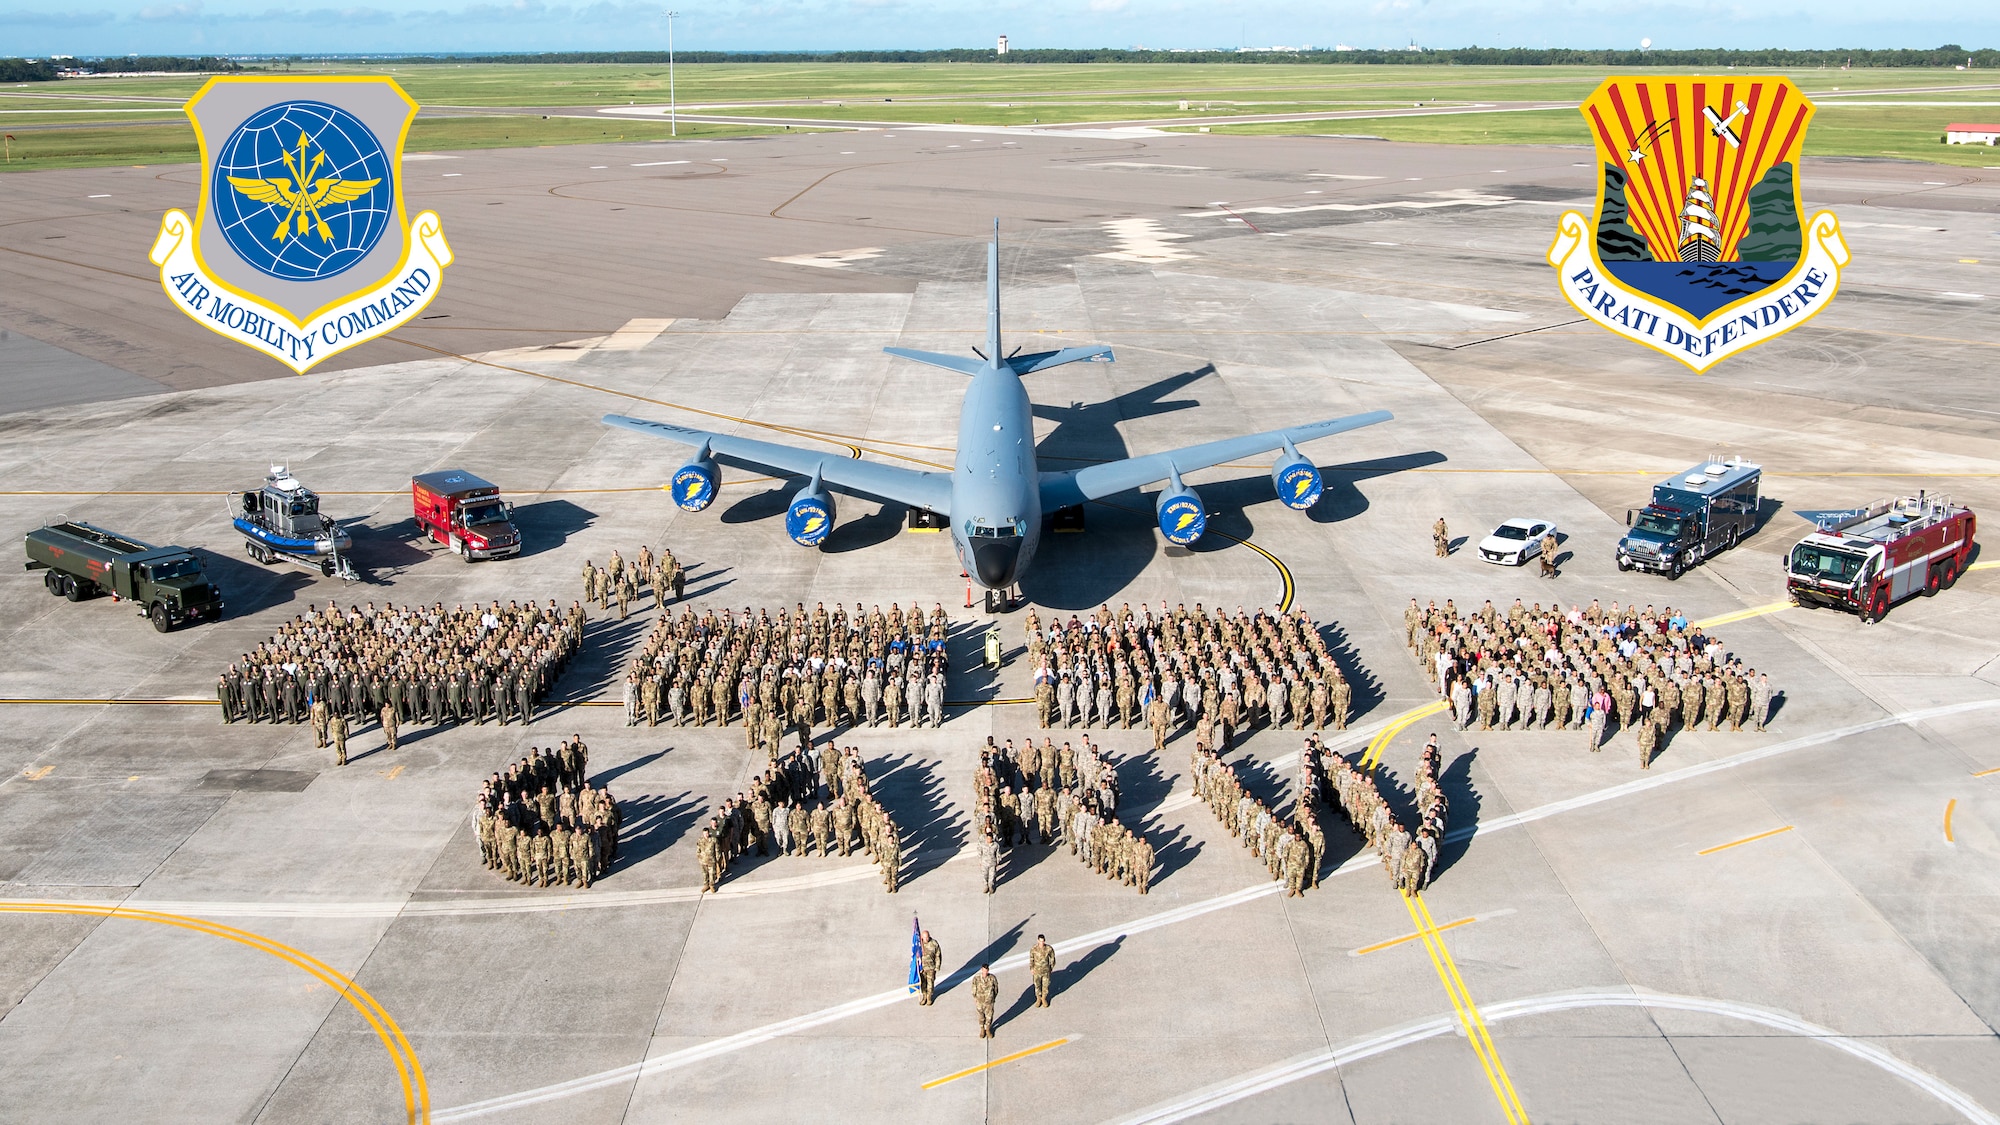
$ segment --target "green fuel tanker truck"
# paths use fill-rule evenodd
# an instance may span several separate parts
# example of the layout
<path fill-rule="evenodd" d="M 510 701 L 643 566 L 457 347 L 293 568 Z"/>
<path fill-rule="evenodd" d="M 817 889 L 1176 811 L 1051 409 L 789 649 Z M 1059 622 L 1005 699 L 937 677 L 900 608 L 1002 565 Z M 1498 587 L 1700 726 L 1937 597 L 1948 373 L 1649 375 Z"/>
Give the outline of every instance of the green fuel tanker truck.
<path fill-rule="evenodd" d="M 158 547 L 85 523 L 69 522 L 35 529 L 25 535 L 26 570 L 45 570 L 44 583 L 49 592 L 79 602 L 105 593 L 117 601 L 131 602 L 162 633 L 186 621 L 217 620 L 225 609 L 221 593 L 205 574 L 198 558 L 188 549 L 176 546 Z"/>

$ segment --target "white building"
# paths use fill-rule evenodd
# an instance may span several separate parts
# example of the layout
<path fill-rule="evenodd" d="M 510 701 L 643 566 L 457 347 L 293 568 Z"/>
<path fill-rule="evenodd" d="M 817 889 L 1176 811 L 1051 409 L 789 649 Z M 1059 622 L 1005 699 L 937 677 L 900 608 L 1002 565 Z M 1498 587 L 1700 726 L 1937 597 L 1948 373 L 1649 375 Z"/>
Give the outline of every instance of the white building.
<path fill-rule="evenodd" d="M 997 46 L 997 54 L 1005 56 L 1009 50 L 1008 37 L 1004 34 L 998 35 Z"/>
<path fill-rule="evenodd" d="M 1992 146 L 2000 143 L 2000 124 L 1951 123 L 1947 127 L 1945 144 L 1980 144 Z"/>

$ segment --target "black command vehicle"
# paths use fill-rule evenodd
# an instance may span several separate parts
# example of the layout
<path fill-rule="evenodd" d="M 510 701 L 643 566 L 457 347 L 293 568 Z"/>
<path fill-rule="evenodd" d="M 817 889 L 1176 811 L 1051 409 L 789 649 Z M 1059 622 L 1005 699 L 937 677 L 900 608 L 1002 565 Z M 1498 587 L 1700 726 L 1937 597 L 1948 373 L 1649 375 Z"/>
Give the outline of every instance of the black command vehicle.
<path fill-rule="evenodd" d="M 1704 461 L 1654 487 L 1650 504 L 1636 513 L 1628 512 L 1629 530 L 1617 545 L 1617 561 L 1620 571 L 1640 569 L 1676 578 L 1704 560 L 1733 546 L 1759 528 L 1761 467 L 1738 458 Z"/>
<path fill-rule="evenodd" d="M 188 549 L 176 546 L 158 547 L 85 523 L 69 522 L 35 529 L 25 535 L 26 570 L 45 570 L 44 583 L 49 592 L 78 602 L 102 594 L 134 604 L 140 613 L 148 617 L 157 631 L 166 632 L 183 622 L 219 619 L 225 607 L 221 592 L 207 577 L 198 558 Z"/>

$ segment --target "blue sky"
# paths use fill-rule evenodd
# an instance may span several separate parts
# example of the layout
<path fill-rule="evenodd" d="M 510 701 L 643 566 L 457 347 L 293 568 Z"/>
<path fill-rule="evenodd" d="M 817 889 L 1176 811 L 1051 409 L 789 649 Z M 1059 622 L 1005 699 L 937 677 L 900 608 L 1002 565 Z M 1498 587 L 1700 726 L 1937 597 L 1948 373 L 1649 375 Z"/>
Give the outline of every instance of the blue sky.
<path fill-rule="evenodd" d="M 1950 41 L 1973 47 L 2000 43 L 2000 4 L 1987 0 L 1935 0 L 1910 10 L 1881 0 L 1699 0 L 1631 5 L 1563 0 L 1487 3 L 1470 0 L 1221 3 L 1210 0 L 1001 0 L 986 3 L 922 0 L 677 0 L 676 46 L 692 50 L 984 47 L 1003 32 L 1019 47 L 1219 47 L 1285 45 L 1395 47 L 1414 40 L 1425 45 L 1634 47 L 1646 36 L 1658 47 L 1933 47 Z M 74 0 L 73 7 L 42 0 L 0 0 L 0 53 L 17 55 L 151 53 L 163 54 L 581 50 L 665 48 L 663 4 L 426 0 L 410 5 L 364 1 L 347 7 L 287 7 L 237 0 Z"/>

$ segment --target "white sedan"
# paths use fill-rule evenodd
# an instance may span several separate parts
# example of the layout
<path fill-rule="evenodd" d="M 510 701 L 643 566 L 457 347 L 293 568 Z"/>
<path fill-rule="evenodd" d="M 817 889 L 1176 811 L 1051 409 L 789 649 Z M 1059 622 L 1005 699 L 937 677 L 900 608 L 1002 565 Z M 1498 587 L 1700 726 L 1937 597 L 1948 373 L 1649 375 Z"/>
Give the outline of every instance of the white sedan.
<path fill-rule="evenodd" d="M 1481 541 L 1478 548 L 1481 557 L 1486 561 L 1497 564 L 1519 566 L 1537 556 L 1544 536 L 1557 535 L 1556 525 L 1550 521 L 1526 518 L 1514 518 L 1504 522 L 1490 535 Z"/>

